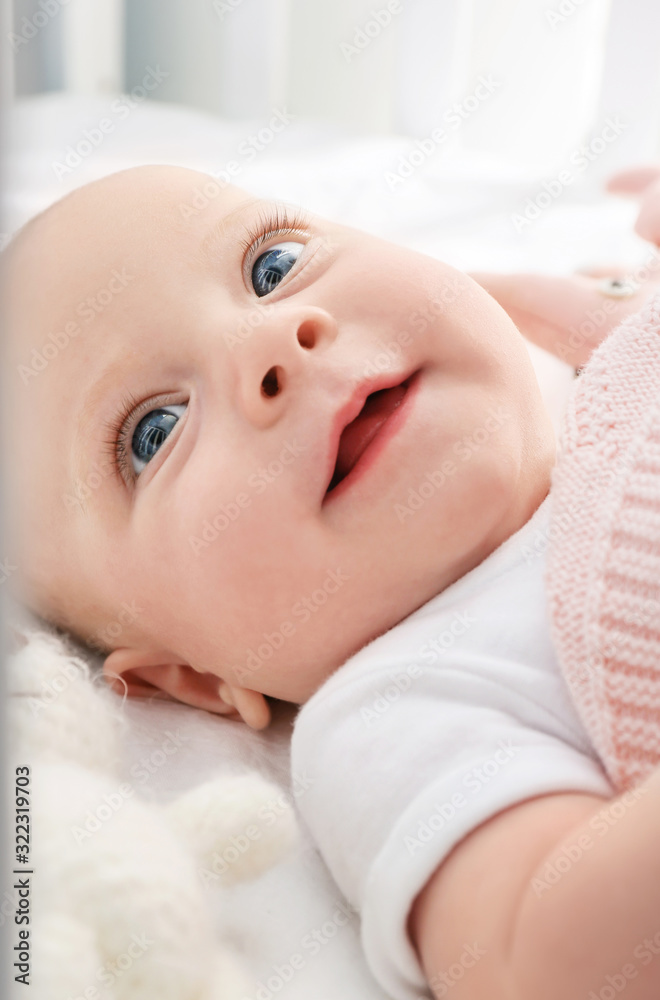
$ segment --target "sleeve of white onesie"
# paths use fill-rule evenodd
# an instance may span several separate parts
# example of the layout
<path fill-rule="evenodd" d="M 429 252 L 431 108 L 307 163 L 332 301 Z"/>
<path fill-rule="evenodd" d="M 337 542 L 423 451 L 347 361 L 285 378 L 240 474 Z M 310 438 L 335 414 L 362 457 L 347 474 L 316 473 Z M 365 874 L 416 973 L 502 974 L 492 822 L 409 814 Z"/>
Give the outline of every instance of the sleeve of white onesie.
<path fill-rule="evenodd" d="M 508 807 L 534 796 L 561 791 L 582 791 L 610 797 L 611 789 L 598 763 L 585 744 L 567 738 L 558 714 L 544 709 L 542 691 L 534 697 L 534 671 L 518 677 L 507 672 L 494 651 L 491 665 L 463 650 L 456 661 L 446 660 L 441 670 L 423 670 L 413 677 L 398 664 L 363 663 L 355 670 L 350 661 L 303 706 L 296 719 L 292 743 L 292 773 L 305 776 L 304 791 L 296 804 L 341 891 L 361 915 L 362 944 L 373 975 L 395 1000 L 418 1000 L 432 995 L 406 932 L 407 915 L 416 896 L 454 845 L 478 825 Z M 547 678 L 535 677 L 541 689 Z"/>

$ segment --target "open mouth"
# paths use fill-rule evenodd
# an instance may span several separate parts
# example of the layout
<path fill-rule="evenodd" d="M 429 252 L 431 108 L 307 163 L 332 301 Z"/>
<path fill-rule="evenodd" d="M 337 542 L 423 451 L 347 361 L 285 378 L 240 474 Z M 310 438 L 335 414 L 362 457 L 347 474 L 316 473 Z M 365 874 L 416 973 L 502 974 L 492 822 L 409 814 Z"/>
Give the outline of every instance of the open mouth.
<path fill-rule="evenodd" d="M 401 404 L 416 373 L 396 386 L 379 390 L 368 395 L 360 412 L 343 430 L 339 439 L 337 455 L 333 474 L 326 492 L 326 497 L 351 473 L 384 425 Z"/>

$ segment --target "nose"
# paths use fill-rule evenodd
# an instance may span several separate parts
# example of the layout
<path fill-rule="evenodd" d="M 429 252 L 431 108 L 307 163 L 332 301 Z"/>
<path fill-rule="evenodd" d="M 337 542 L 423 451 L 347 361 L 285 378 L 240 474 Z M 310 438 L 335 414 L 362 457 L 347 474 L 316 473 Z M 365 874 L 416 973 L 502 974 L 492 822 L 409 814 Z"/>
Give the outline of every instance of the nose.
<path fill-rule="evenodd" d="M 304 385 L 306 380 L 320 374 L 323 356 L 337 337 L 337 323 L 327 311 L 313 306 L 286 309 L 273 306 L 271 314 L 264 317 L 262 322 L 255 326 L 237 349 L 237 362 L 240 402 L 246 416 L 256 427 L 265 428 L 275 423 L 294 395 Z"/>

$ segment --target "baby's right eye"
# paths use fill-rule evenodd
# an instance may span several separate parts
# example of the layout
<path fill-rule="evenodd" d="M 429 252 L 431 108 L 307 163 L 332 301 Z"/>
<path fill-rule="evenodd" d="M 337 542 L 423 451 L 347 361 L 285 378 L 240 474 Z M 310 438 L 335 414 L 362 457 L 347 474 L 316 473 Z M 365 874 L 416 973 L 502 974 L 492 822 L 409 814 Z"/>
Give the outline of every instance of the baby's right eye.
<path fill-rule="evenodd" d="M 143 469 L 160 447 L 176 424 L 181 415 L 185 412 L 186 404 L 179 404 L 160 407 L 153 409 L 140 419 L 131 437 L 130 456 L 134 474 L 138 476 Z"/>
<path fill-rule="evenodd" d="M 241 240 L 240 244 L 244 252 L 243 265 L 243 278 L 247 287 L 261 297 L 269 294 L 294 267 L 308 240 L 311 218 L 308 213 L 298 210 L 292 213 L 288 206 L 276 204 L 264 217 L 260 217 L 258 224 L 251 224 L 245 227 L 245 239 Z M 276 243 L 270 242 L 278 237 L 280 241 Z M 267 243 L 271 243 L 268 248 L 264 249 Z"/>
<path fill-rule="evenodd" d="M 274 245 L 268 250 L 260 255 L 251 267 L 251 279 L 253 288 L 258 296 L 262 297 L 272 291 L 293 267 L 304 248 L 304 244 L 287 240 Z"/>

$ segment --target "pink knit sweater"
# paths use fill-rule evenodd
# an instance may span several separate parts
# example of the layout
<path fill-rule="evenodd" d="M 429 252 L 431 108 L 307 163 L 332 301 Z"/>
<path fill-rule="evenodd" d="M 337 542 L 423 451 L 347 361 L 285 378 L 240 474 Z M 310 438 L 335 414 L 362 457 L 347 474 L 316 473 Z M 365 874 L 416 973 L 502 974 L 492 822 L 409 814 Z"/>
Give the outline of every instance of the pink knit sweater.
<path fill-rule="evenodd" d="M 596 349 L 574 384 L 563 419 L 558 459 L 552 475 L 546 580 L 552 631 L 561 667 L 587 730 L 615 788 L 622 790 L 637 783 L 660 763 L 660 292 L 639 313 L 623 322 Z"/>

